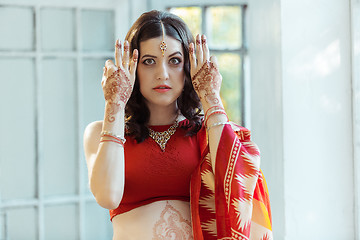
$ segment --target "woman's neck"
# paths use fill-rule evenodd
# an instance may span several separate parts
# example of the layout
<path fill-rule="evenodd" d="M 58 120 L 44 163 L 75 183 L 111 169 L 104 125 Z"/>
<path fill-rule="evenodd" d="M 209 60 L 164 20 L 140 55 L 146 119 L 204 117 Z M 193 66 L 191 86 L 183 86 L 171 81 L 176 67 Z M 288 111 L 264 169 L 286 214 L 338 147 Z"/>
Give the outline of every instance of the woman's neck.
<path fill-rule="evenodd" d="M 166 125 L 173 124 L 176 119 L 178 115 L 178 112 L 177 105 L 171 106 L 162 107 L 160 106 L 149 106 L 148 104 L 148 106 L 150 113 L 149 123 L 147 124 L 155 126 L 158 125 Z"/>

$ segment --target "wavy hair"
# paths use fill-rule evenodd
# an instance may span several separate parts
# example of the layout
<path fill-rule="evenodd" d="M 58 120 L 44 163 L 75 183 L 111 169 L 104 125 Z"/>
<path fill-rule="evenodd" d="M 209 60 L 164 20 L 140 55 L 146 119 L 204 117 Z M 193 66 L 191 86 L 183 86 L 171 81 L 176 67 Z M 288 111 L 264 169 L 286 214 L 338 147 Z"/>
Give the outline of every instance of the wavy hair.
<path fill-rule="evenodd" d="M 142 14 L 131 27 L 127 34 L 126 39 L 130 44 L 130 53 L 135 49 L 141 51 L 140 46 L 140 42 L 159 37 L 163 35 L 163 27 L 166 35 L 175 39 L 181 42 L 184 54 L 184 62 L 185 82 L 183 91 L 177 100 L 178 107 L 181 113 L 188 120 L 188 124 L 180 126 L 187 129 L 187 135 L 192 135 L 198 132 L 201 127 L 201 116 L 200 118 L 201 106 L 200 101 L 197 94 L 194 89 L 191 80 L 190 72 L 189 49 L 189 44 L 194 41 L 193 36 L 189 29 L 182 19 L 175 15 L 168 12 L 154 10 Z M 150 116 L 150 112 L 140 91 L 139 81 L 136 76 L 133 92 L 125 108 L 127 135 L 133 136 L 139 143 L 145 140 L 150 135 L 147 126 Z"/>

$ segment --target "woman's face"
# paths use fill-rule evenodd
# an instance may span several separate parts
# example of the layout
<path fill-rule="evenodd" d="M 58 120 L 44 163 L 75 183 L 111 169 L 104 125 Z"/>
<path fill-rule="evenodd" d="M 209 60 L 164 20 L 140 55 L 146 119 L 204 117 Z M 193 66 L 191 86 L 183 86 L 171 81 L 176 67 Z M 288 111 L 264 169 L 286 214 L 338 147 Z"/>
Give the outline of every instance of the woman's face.
<path fill-rule="evenodd" d="M 160 45 L 163 40 L 163 37 L 154 38 L 140 42 L 140 50 L 139 63 L 137 69 L 137 74 L 140 86 L 140 91 L 146 100 L 148 107 L 176 105 L 176 100 L 181 94 L 184 87 L 185 80 L 184 65 L 184 55 L 181 42 L 171 37 L 164 36 L 164 40 L 167 45 L 167 48 L 163 56 Z"/>

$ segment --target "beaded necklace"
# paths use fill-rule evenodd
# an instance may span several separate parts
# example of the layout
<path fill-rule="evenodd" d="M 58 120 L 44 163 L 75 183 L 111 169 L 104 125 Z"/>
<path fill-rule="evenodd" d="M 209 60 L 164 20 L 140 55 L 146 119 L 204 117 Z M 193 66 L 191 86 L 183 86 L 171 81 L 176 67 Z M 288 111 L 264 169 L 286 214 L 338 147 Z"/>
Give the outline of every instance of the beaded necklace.
<path fill-rule="evenodd" d="M 163 152 L 165 152 L 165 148 L 167 143 L 171 137 L 175 132 L 178 126 L 178 121 L 176 120 L 174 124 L 168 128 L 168 130 L 162 132 L 158 132 L 153 130 L 149 128 L 149 135 L 160 147 Z"/>

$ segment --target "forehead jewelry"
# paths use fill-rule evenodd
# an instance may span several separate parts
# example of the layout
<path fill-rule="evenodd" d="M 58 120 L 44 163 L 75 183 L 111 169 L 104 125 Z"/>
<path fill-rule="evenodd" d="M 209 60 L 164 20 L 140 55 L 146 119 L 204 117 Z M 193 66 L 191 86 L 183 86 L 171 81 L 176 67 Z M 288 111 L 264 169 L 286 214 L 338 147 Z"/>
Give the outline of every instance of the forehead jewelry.
<path fill-rule="evenodd" d="M 167 45 L 165 41 L 164 40 L 165 33 L 163 24 L 164 23 L 160 22 L 161 24 L 163 36 L 162 34 L 162 41 L 160 45 L 161 53 L 162 51 L 162 55 L 163 57 L 167 48 Z"/>

